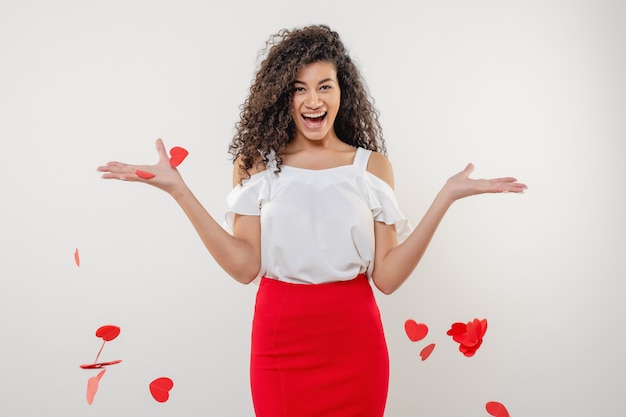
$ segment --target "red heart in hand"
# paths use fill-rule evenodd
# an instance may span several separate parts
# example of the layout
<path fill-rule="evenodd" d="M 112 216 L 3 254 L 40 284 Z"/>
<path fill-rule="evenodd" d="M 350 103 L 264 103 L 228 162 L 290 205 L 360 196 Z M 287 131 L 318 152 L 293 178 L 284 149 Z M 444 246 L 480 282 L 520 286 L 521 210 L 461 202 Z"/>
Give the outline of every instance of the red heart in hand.
<path fill-rule="evenodd" d="M 493 402 L 488 402 L 486 405 L 486 409 L 489 414 L 495 417 L 509 417 L 509 414 L 507 410 L 504 405 L 498 402 L 495 402 L 491 401 Z"/>
<path fill-rule="evenodd" d="M 430 355 L 434 349 L 435 348 L 435 344 L 429 344 L 429 345 L 425 347 L 421 350 L 420 354 L 422 361 L 425 361 Z"/>
<path fill-rule="evenodd" d="M 170 151 L 170 164 L 172 167 L 176 167 L 182 163 L 185 158 L 186 158 L 188 154 L 187 150 L 181 147 L 173 147 Z"/>
<path fill-rule="evenodd" d="M 150 179 L 155 177 L 155 174 L 147 171 L 144 171 L 137 169 L 135 170 L 135 174 L 139 177 L 143 179 Z"/>
<path fill-rule="evenodd" d="M 415 342 L 423 339 L 428 333 L 428 328 L 426 324 L 418 323 L 411 319 L 410 319 L 405 322 L 405 330 L 407 335 L 411 341 Z"/>
<path fill-rule="evenodd" d="M 154 399 L 159 402 L 166 402 L 169 398 L 169 392 L 173 387 L 173 381 L 169 378 L 165 377 L 161 377 L 156 379 L 149 384 L 150 391 Z"/>
<path fill-rule="evenodd" d="M 110 325 L 106 325 L 101 327 L 96 331 L 96 336 L 103 339 L 105 341 L 110 341 L 115 339 L 120 333 L 120 329 L 118 326 Z"/>

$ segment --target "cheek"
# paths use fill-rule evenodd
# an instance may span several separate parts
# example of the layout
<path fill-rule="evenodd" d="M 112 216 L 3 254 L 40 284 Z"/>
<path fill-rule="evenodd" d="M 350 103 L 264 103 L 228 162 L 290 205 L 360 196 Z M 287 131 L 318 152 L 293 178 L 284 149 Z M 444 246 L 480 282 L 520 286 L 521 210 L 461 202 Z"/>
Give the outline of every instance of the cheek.
<path fill-rule="evenodd" d="M 341 93 L 337 94 L 334 100 L 334 104 L 337 109 L 339 109 L 341 102 L 341 96 L 340 94 Z"/>
<path fill-rule="evenodd" d="M 295 116 L 298 112 L 300 110 L 298 110 L 302 105 L 302 100 L 298 100 L 297 98 L 293 98 L 291 102 L 290 108 L 290 112 L 292 116 Z"/>

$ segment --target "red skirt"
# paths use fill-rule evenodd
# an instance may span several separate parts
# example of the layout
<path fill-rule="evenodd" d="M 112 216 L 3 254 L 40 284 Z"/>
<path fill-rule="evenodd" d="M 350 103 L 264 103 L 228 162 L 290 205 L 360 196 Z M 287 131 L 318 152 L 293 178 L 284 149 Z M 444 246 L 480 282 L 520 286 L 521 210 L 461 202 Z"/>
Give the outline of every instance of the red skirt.
<path fill-rule="evenodd" d="M 363 274 L 352 280 L 313 285 L 287 283 L 264 277 L 258 289 L 252 333 L 251 362 L 251 382 L 253 402 L 257 417 L 382 417 L 387 399 L 389 372 L 388 353 L 379 312 L 370 284 Z"/>

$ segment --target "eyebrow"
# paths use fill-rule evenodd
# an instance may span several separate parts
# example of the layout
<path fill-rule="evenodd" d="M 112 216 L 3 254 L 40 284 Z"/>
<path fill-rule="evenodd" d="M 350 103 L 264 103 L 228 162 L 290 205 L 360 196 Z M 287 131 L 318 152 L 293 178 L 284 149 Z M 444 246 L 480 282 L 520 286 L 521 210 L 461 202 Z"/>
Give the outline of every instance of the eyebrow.
<path fill-rule="evenodd" d="M 325 84 L 323 83 L 330 82 L 335 82 L 335 80 L 331 78 L 327 78 L 318 82 L 318 85 Z M 302 81 L 298 80 L 296 80 L 295 79 L 294 84 L 301 84 L 306 85 L 306 83 Z"/>

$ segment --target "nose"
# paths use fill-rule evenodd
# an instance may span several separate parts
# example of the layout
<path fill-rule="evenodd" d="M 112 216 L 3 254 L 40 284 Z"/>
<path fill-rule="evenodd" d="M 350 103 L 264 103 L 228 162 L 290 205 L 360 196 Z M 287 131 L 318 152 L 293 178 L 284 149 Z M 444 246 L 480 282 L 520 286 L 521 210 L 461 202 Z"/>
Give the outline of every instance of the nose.
<path fill-rule="evenodd" d="M 305 102 L 305 105 L 307 108 L 314 109 L 321 107 L 322 103 L 318 94 L 316 90 L 312 89 L 309 93 Z"/>

